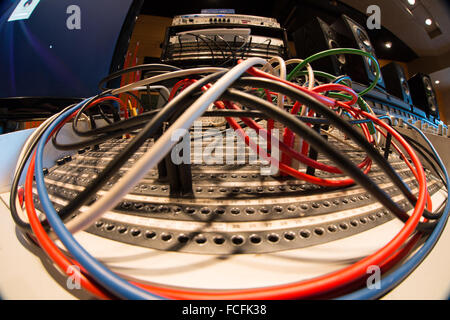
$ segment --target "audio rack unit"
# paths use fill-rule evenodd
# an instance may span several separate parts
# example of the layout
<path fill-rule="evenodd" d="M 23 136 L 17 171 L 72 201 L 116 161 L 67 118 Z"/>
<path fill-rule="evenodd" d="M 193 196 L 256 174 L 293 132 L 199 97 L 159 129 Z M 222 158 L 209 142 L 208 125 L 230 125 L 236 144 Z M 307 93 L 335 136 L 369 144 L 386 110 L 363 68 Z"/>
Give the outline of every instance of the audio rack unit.
<path fill-rule="evenodd" d="M 218 66 L 227 66 L 234 65 L 238 59 L 243 59 L 254 57 L 270 58 L 274 56 L 285 58 L 289 56 L 286 30 L 282 28 L 271 18 L 247 16 L 225 15 L 219 21 L 209 15 L 196 15 L 191 18 L 186 18 L 175 17 L 171 26 L 167 28 L 162 50 L 161 60 L 166 63 L 172 64 L 184 67 L 213 65 Z M 242 19 L 247 17 L 248 20 Z"/>
<path fill-rule="evenodd" d="M 381 68 L 381 69 L 386 86 L 388 92 L 403 100 L 406 103 L 412 105 L 412 101 L 410 89 L 408 83 L 407 78 L 403 69 L 399 64 L 392 62 Z"/>
<path fill-rule="evenodd" d="M 433 87 L 431 79 L 428 75 L 421 73 L 417 73 L 412 77 L 408 80 L 408 84 L 411 90 L 411 97 L 413 102 L 416 107 L 424 111 L 429 118 L 439 119 L 439 111 L 435 91 Z"/>
<path fill-rule="evenodd" d="M 173 194 L 171 180 L 157 169 L 151 170 L 117 206 L 92 225 L 87 231 L 102 237 L 126 243 L 160 250 L 214 255 L 223 254 L 266 253 L 302 248 L 352 236 L 388 222 L 395 217 L 365 190 L 357 186 L 337 190 L 321 187 L 291 178 L 260 175 L 264 162 L 250 160 L 253 153 L 248 147 L 240 148 L 234 146 L 234 157 L 244 156 L 245 162 L 239 165 L 209 164 L 204 162 L 191 165 L 192 183 L 191 192 L 182 196 Z M 76 155 L 62 159 L 49 169 L 45 179 L 50 197 L 57 211 L 77 195 L 127 144 L 127 139 L 113 139 L 100 145 L 95 149 L 81 149 Z M 400 192 L 375 165 L 369 176 L 393 199 L 401 206 L 408 210 L 412 207 L 402 196 Z M 133 165 L 147 149 L 153 145 L 153 140 L 149 139 L 117 174 L 112 177 L 104 188 L 96 194 L 98 198 L 109 190 Z M 394 155 L 388 158 L 392 166 L 413 191 L 418 187 L 410 170 L 399 157 Z M 331 138 L 329 142 L 336 148 L 343 151 L 356 163 L 362 162 L 365 154 L 355 146 L 349 146 Z M 429 191 L 431 195 L 444 188 L 439 179 L 428 170 Z M 224 164 L 230 147 L 202 141 L 200 150 L 213 146 L 216 152 L 223 155 Z M 200 151 L 192 146 L 191 159 Z M 317 177 L 326 178 L 330 174 L 318 172 Z M 320 155 L 319 160 L 324 163 L 331 162 Z M 40 204 L 36 196 L 35 204 L 38 209 Z M 207 133 L 194 136 L 198 139 Z M 308 167 L 304 166 L 299 169 L 306 171 Z"/>
<path fill-rule="evenodd" d="M 202 25 L 210 23 L 216 24 L 217 23 L 221 24 L 222 23 L 237 25 L 241 25 L 262 26 L 274 28 L 280 28 L 280 25 L 275 18 L 254 16 L 250 15 L 226 14 L 193 14 L 189 15 L 185 15 L 175 16 L 172 22 L 172 26 L 187 25 L 194 25 L 198 24 Z"/>

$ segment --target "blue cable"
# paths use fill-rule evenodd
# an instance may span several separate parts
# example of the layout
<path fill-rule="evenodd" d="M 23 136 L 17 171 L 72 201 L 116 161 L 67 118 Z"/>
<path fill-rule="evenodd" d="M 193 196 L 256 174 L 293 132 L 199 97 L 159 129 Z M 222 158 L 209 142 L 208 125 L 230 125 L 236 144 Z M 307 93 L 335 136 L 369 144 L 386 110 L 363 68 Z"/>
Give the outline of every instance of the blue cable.
<path fill-rule="evenodd" d="M 77 261 L 101 284 L 112 292 L 123 298 L 132 299 L 139 299 L 162 298 L 156 295 L 153 295 L 142 289 L 132 285 L 112 272 L 94 258 L 77 242 L 61 220 L 55 210 L 49 198 L 44 181 L 43 168 L 43 156 L 45 144 L 53 129 L 67 117 L 87 103 L 91 99 L 87 99 L 62 114 L 56 119 L 52 123 L 43 134 L 37 146 L 35 168 L 36 186 L 41 203 L 43 209 L 51 226 L 64 245 Z M 362 123 L 368 120 L 356 120 L 355 123 Z"/>
<path fill-rule="evenodd" d="M 329 124 L 330 122 L 328 119 L 324 118 L 319 118 L 301 117 L 296 117 L 300 120 L 307 123 L 314 124 Z M 367 119 L 361 119 L 357 120 L 351 120 L 347 122 L 350 124 L 359 124 L 372 122 L 371 120 Z"/>
<path fill-rule="evenodd" d="M 77 242 L 73 236 L 67 229 L 55 210 L 53 205 L 50 200 L 45 186 L 43 170 L 43 156 L 45 143 L 53 130 L 60 122 L 87 103 L 91 99 L 87 99 L 65 112 L 52 123 L 43 134 L 37 146 L 36 151 L 35 176 L 36 186 L 42 207 L 51 226 L 61 241 L 67 249 L 73 256 L 89 273 L 93 278 L 106 288 L 120 297 L 128 299 L 161 299 L 161 297 L 152 294 L 132 284 L 118 276 L 94 258 Z"/>
<path fill-rule="evenodd" d="M 74 257 L 98 282 L 108 289 L 115 293 L 120 297 L 130 299 L 148 299 L 161 298 L 131 284 L 126 281 L 115 274 L 90 255 L 74 238 L 60 219 L 53 206 L 47 194 L 44 179 L 42 162 L 45 143 L 51 132 L 60 122 L 90 100 L 84 100 L 83 102 L 68 110 L 56 119 L 47 129 L 42 136 L 37 146 L 36 155 L 36 168 L 35 166 L 36 185 L 41 203 L 50 224 L 64 245 Z M 339 299 L 369 299 L 378 297 L 389 291 L 410 274 L 421 262 L 431 250 L 439 238 L 440 234 L 444 228 L 450 209 L 450 202 L 447 200 L 443 215 L 440 219 L 434 230 L 419 251 L 399 268 L 389 275 L 381 280 L 381 288 L 370 290 L 366 288 L 345 296 L 340 297 Z M 447 171 L 434 147 L 425 135 L 418 129 L 407 123 L 421 135 L 433 151 L 440 166 L 444 173 L 447 186 L 450 186 L 450 180 Z"/>
<path fill-rule="evenodd" d="M 344 77 L 339 77 L 335 79 L 332 83 L 338 84 L 339 83 L 345 80 L 347 80 L 351 81 L 351 78 L 348 76 L 342 76 Z"/>
<path fill-rule="evenodd" d="M 449 215 L 450 207 L 450 202 L 447 196 L 446 205 L 442 216 L 439 220 L 435 228 L 421 248 L 409 259 L 402 265 L 390 274 L 380 280 L 380 288 L 369 289 L 367 288 L 361 289 L 355 292 L 339 297 L 338 300 L 360 300 L 375 299 L 385 294 L 394 288 L 410 274 L 423 260 L 431 251 L 438 240 L 446 224 Z M 447 190 L 450 185 L 450 181 L 447 170 L 435 148 L 422 131 L 411 124 L 407 122 L 404 122 L 420 134 L 430 147 L 435 156 L 438 163 L 444 174 L 447 186 Z"/>

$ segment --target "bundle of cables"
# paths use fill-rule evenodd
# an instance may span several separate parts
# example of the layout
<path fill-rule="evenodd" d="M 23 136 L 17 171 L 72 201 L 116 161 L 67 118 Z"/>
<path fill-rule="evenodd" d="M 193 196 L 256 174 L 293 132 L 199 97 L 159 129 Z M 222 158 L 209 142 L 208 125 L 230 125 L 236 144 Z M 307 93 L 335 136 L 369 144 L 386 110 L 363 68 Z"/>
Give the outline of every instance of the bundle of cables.
<path fill-rule="evenodd" d="M 335 297 L 346 299 L 365 299 L 381 297 L 412 272 L 431 250 L 441 234 L 448 217 L 450 206 L 448 202 L 436 212 L 431 212 L 431 199 L 428 193 L 424 169 L 414 149 L 404 137 L 374 113 L 362 97 L 374 87 L 380 75 L 378 63 L 370 54 L 356 49 L 331 49 L 302 60 L 283 61 L 280 57 L 271 59 L 251 58 L 240 62 L 231 69 L 208 67 L 183 70 L 173 66 L 157 64 L 138 66 L 117 72 L 101 82 L 102 93 L 69 107 L 45 121 L 30 137 L 23 148 L 16 170 L 11 193 L 11 212 L 16 223 L 55 263 L 62 271 L 71 275 L 75 271 L 80 278 L 82 287 L 100 299 L 289 299 Z M 188 130 L 201 116 L 222 117 L 247 145 L 278 166 L 281 173 L 314 184 L 327 187 L 343 187 L 358 184 L 363 187 L 377 200 L 404 223 L 402 229 L 378 251 L 347 267 L 312 279 L 269 287 L 228 290 L 206 290 L 165 286 L 126 280 L 106 267 L 85 250 L 73 237 L 73 233 L 86 229 L 107 211 L 113 209 L 132 187 L 139 182 L 148 171 L 158 165 L 177 143 L 171 138 L 176 129 Z M 84 148 L 129 133 L 130 138 L 125 148 L 80 193 L 57 213 L 46 190 L 43 167 L 44 147 L 51 139 L 56 148 L 66 150 Z M 356 54 L 368 57 L 377 67 L 377 77 L 367 89 L 358 93 L 351 88 L 351 80 L 347 77 L 337 77 L 312 69 L 309 63 L 322 57 L 334 54 Z M 175 83 L 165 103 L 160 109 L 148 111 L 123 119 L 117 116 L 115 102 L 127 107 L 117 96 L 128 93 L 138 100 L 136 92 L 163 87 L 166 82 Z M 316 123 L 329 125 L 325 134 L 331 134 L 331 129 L 340 131 L 368 155 L 361 163 L 355 164 L 343 153 L 335 148 L 312 127 Z M 395 150 L 405 162 L 418 182 L 419 190 L 417 197 L 407 186 L 380 151 L 381 136 L 389 137 Z M 410 215 L 395 202 L 368 176 L 373 162 L 377 164 L 414 208 Z M 149 137 L 157 137 L 152 147 L 101 197 L 92 203 L 92 198 L 143 144 Z M 282 136 L 274 137 L 282 153 L 281 161 L 270 155 L 272 146 L 269 142 L 265 149 L 256 144 L 243 129 L 244 124 L 260 133 L 271 133 L 276 122 L 285 128 Z M 103 103 L 110 106 L 111 116 L 100 109 L 103 119 L 109 119 L 107 126 L 96 127 L 94 118 L 91 122 L 92 130 L 84 131 L 79 127 L 80 118 L 85 116 L 94 117 L 92 111 Z M 110 80 L 135 70 L 148 71 L 148 78 L 116 88 L 102 87 Z M 367 267 L 378 265 L 383 273 L 381 288 L 356 290 L 364 287 Z M 58 133 L 69 120 L 75 133 L 86 138 L 81 142 L 63 145 L 57 140 Z M 337 178 L 321 178 L 293 168 L 290 162 L 294 159 L 318 170 L 336 174 Z M 449 183 L 448 174 L 437 152 L 423 133 L 411 125 L 412 130 L 417 130 L 431 149 L 430 155 L 437 164 L 447 187 Z M 310 146 L 333 161 L 335 166 L 323 163 L 308 157 Z M 25 170 L 24 205 L 28 223 L 24 218 L 18 190 L 21 177 Z M 33 201 L 33 178 L 37 192 L 45 219 L 39 219 Z M 296 137 L 302 138 L 301 150 L 295 150 L 293 143 Z M 70 255 L 66 255 L 54 242 L 59 239 Z M 267 119 L 267 128 L 263 127 L 255 118 Z M 285 111 L 286 101 L 294 103 L 290 111 Z M 288 75 L 287 67 L 290 63 L 297 65 Z M 171 125 L 162 132 L 162 126 L 170 120 Z M 78 211 L 82 206 L 88 204 L 88 210 Z"/>

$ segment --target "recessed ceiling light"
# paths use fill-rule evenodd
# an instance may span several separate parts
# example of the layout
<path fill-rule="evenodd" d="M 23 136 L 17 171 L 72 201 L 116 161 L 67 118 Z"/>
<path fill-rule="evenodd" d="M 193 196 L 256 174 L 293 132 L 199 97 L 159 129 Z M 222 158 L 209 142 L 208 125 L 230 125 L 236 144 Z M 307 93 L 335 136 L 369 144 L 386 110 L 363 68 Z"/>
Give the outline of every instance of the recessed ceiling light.
<path fill-rule="evenodd" d="M 435 84 L 439 84 L 440 82 L 441 81 L 437 80 L 436 79 Z"/>
<path fill-rule="evenodd" d="M 389 49 L 392 47 L 392 42 L 388 41 L 389 42 L 385 42 L 385 47 Z"/>
<path fill-rule="evenodd" d="M 415 0 L 408 0 L 408 2 L 411 6 L 415 5 Z"/>
<path fill-rule="evenodd" d="M 425 24 L 429 26 L 432 24 L 432 20 L 428 18 L 425 20 Z"/>

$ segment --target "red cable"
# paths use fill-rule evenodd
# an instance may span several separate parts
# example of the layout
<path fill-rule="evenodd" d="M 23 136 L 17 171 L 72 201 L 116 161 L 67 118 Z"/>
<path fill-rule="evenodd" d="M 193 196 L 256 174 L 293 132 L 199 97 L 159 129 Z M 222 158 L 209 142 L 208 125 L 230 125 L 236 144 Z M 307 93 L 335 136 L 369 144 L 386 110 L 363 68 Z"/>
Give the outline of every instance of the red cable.
<path fill-rule="evenodd" d="M 287 156 L 292 157 L 301 162 L 307 165 L 323 171 L 340 174 L 342 172 L 339 168 L 321 163 L 317 161 L 303 155 L 282 142 L 275 138 L 275 142 L 277 142 L 281 151 L 283 151 Z M 248 126 L 258 132 L 262 132 L 264 137 L 270 137 L 269 132 L 259 125 L 253 120 L 248 118 L 242 117 L 241 120 Z M 226 107 L 229 109 L 240 110 L 234 103 L 229 102 L 225 102 Z M 360 169 L 366 166 L 370 160 L 367 156 L 361 163 L 357 165 Z M 269 139 L 267 139 L 268 150 L 270 150 L 270 145 L 271 143 Z M 287 164 L 283 160 L 282 163 Z"/>
<path fill-rule="evenodd" d="M 347 106 L 343 103 L 342 106 L 350 111 L 357 113 L 377 123 L 387 131 L 393 136 L 395 135 L 391 132 L 394 132 L 396 137 L 401 137 L 402 141 L 410 147 L 400 134 L 391 127 L 384 122 L 380 120 L 374 116 L 364 111 L 350 106 Z M 403 153 L 398 148 L 394 142 L 393 144 L 397 151 L 399 151 L 402 156 L 403 154 L 403 159 L 404 161 L 410 168 L 413 174 L 418 181 L 418 172 L 414 170 L 411 166 L 411 165 Z M 431 209 L 431 198 L 429 194 L 427 189 L 426 188 L 427 204 Z M 383 134 L 385 134 L 378 127 L 377 130 Z M 402 146 L 406 149 L 403 145 L 402 143 Z M 426 184 L 426 179 L 425 181 L 425 186 Z M 338 104 L 341 104 L 339 101 Z M 376 119 L 376 121 L 373 120 Z"/>
<path fill-rule="evenodd" d="M 419 160 L 414 151 L 401 136 L 390 127 L 375 117 L 360 110 L 354 109 L 359 113 L 381 126 L 394 136 L 400 143 L 410 156 L 416 168 L 419 182 L 419 197 L 413 212 L 411 216 L 400 231 L 389 243 L 372 255 L 361 260 L 353 265 L 327 275 L 321 276 L 313 279 L 295 283 L 267 288 L 248 289 L 240 290 L 231 290 L 224 292 L 210 292 L 194 291 L 171 288 L 163 288 L 147 285 L 142 287 L 149 289 L 154 293 L 160 294 L 174 298 L 187 299 L 282 299 L 289 299 L 307 297 L 319 293 L 328 291 L 342 286 L 357 279 L 365 274 L 368 266 L 380 264 L 395 254 L 402 244 L 406 242 L 410 234 L 413 232 L 421 218 L 425 205 L 426 183 L 424 172 Z M 337 104 L 347 105 L 338 101 Z M 227 121 L 231 120 L 235 120 L 228 117 Z"/>
<path fill-rule="evenodd" d="M 113 100 L 119 103 L 121 106 L 126 108 L 127 107 L 125 103 L 120 99 L 116 97 L 110 96 L 106 96 L 108 97 L 103 97 L 96 99 L 92 101 L 86 106 L 85 110 L 86 110 L 91 107 L 104 101 Z"/>
<path fill-rule="evenodd" d="M 394 142 L 391 142 L 391 143 L 396 151 L 397 151 L 402 159 L 407 165 L 411 172 L 412 172 L 416 179 L 417 181 L 417 173 L 412 166 L 404 154 Z M 432 211 L 432 204 L 431 197 L 427 189 L 427 206 L 426 206 L 429 211 Z M 385 133 L 377 126 L 376 129 L 385 137 L 383 138 L 387 138 L 387 134 Z"/>
<path fill-rule="evenodd" d="M 197 81 L 196 80 L 190 79 L 184 79 L 177 82 L 172 89 L 169 96 L 168 101 L 171 101 L 174 97 L 178 91 L 180 87 L 182 87 L 181 90 L 183 90 L 188 86 L 193 83 Z"/>
<path fill-rule="evenodd" d="M 271 161 L 275 160 L 278 164 L 279 170 L 298 179 L 306 181 L 317 185 L 331 187 L 343 187 L 353 185 L 355 180 L 351 179 L 325 179 L 310 175 L 299 171 L 281 162 L 279 162 L 267 155 L 267 151 L 260 148 L 259 145 L 253 143 L 242 128 L 233 118 L 225 117 L 226 120 L 243 139 L 247 145 L 251 147 L 255 152 L 267 160 Z M 366 174 L 370 171 L 372 162 L 369 158 L 367 161 L 363 161 L 362 165 L 368 165 L 363 172 Z M 215 106 L 220 109 L 226 109 L 222 101 L 215 101 Z M 305 158 L 297 153 L 291 153 L 294 155 L 301 161 L 300 159 L 306 160 Z M 265 130 L 264 129 L 255 123 L 256 127 L 261 130 Z M 284 147 L 279 141 L 280 149 Z M 308 161 L 315 161 L 308 158 Z M 235 109 L 240 109 L 234 105 Z M 293 149 L 292 152 L 296 152 Z M 204 87 L 209 87 L 209 85 Z M 315 163 L 310 162 L 311 164 Z"/>
<path fill-rule="evenodd" d="M 148 285 L 141 286 L 156 294 L 160 294 L 168 297 L 182 299 L 295 299 L 309 297 L 335 289 L 344 286 L 365 275 L 368 267 L 374 265 L 380 265 L 394 254 L 407 241 L 419 222 L 425 205 L 426 182 L 423 169 L 417 156 L 404 139 L 391 128 L 387 126 L 381 125 L 390 132 L 403 146 L 410 156 L 417 170 L 419 181 L 419 196 L 415 207 L 413 213 L 399 232 L 390 242 L 373 254 L 363 259 L 352 265 L 326 275 L 309 280 L 266 288 L 261 288 L 237 290 L 229 290 L 221 292 L 206 292 L 201 290 L 195 291 L 185 289 L 173 288 L 165 288 Z M 373 116 L 372 122 L 382 122 Z"/>
<path fill-rule="evenodd" d="M 308 157 L 304 154 L 300 154 L 294 150 L 284 143 L 280 142 L 277 138 L 276 140 L 279 144 L 281 150 L 289 155 L 306 164 L 317 169 L 325 171 L 332 173 L 343 173 L 340 169 L 332 166 L 328 166 L 318 162 Z M 246 118 L 241 118 L 242 121 L 252 128 L 258 131 L 262 130 L 265 134 L 267 132 L 254 121 L 254 120 Z M 323 85 L 318 87 L 317 91 L 321 92 L 328 88 L 334 89 L 342 87 L 345 87 L 347 92 L 353 92 L 353 96 L 357 94 L 347 87 L 342 85 L 338 85 L 328 86 Z M 370 134 L 366 125 L 362 126 L 364 134 L 369 141 L 372 141 L 372 138 Z M 296 114 L 298 110 L 301 105 L 299 102 L 296 102 L 293 107 L 291 111 L 292 114 Z M 371 160 L 367 157 L 357 166 L 361 168 L 365 167 Z M 232 103 L 228 105 L 235 110 L 239 110 L 241 109 Z M 311 116 L 314 114 L 314 110 L 310 110 L 307 116 Z M 308 148 L 308 144 L 305 140 L 303 146 L 304 147 Z M 270 141 L 267 141 L 268 147 L 270 150 Z M 284 161 L 280 161 L 288 167 L 290 167 Z M 269 137 L 270 130 L 267 130 L 268 132 L 266 136 Z M 219 108 L 223 108 L 223 106 L 215 105 Z M 291 132 L 288 128 L 285 129 Z M 268 90 L 265 89 L 267 94 Z M 356 99 L 355 97 L 352 101 Z M 205 87 L 209 87 L 208 85 Z M 356 117 L 357 116 L 352 113 Z"/>
<path fill-rule="evenodd" d="M 29 165 L 25 185 L 25 202 L 26 212 L 32 229 L 40 246 L 53 261 L 58 265 L 61 270 L 69 276 L 77 276 L 82 287 L 95 296 L 101 299 L 111 299 L 111 296 L 102 289 L 97 284 L 87 277 L 77 269 L 73 268 L 74 262 L 67 259 L 57 246 L 53 243 L 46 233 L 39 220 L 34 207 L 32 189 L 34 171 L 35 155 L 34 153 Z"/>
<path fill-rule="evenodd" d="M 353 265 L 327 275 L 321 276 L 310 280 L 267 288 L 262 288 L 238 290 L 230 290 L 223 292 L 215 292 L 197 291 L 169 288 L 165 288 L 140 284 L 141 287 L 148 289 L 155 293 L 168 297 L 186 299 L 275 299 L 288 299 L 312 296 L 316 294 L 332 290 L 343 286 L 364 275 L 368 266 L 382 263 L 391 257 L 406 241 L 417 225 L 421 217 L 425 204 L 425 200 L 426 182 L 424 172 L 419 160 L 411 147 L 407 144 L 405 140 L 391 128 L 376 118 L 359 110 L 355 110 L 359 113 L 367 117 L 384 128 L 397 139 L 410 156 L 416 168 L 419 182 L 419 195 L 417 203 L 413 213 L 400 231 L 389 243 L 372 255 L 361 260 Z M 33 170 L 34 166 L 30 166 L 27 178 L 32 182 Z M 32 192 L 30 184 L 30 190 L 26 190 L 26 196 Z M 27 201 L 33 207 L 32 202 Z"/>
<path fill-rule="evenodd" d="M 267 122 L 267 129 L 269 133 L 271 133 L 274 127 L 274 120 L 272 119 L 268 119 Z M 270 90 L 265 89 L 264 90 L 266 94 L 266 98 L 268 102 L 273 103 L 273 102 Z"/>
<path fill-rule="evenodd" d="M 343 91 L 348 93 L 352 95 L 352 100 L 345 102 L 349 104 L 353 104 L 357 101 L 358 97 L 354 90 L 344 85 L 338 84 L 327 84 L 316 87 L 311 90 L 305 88 L 299 85 L 283 79 L 277 77 L 268 73 L 262 71 L 253 67 L 251 67 L 246 71 L 250 74 L 255 76 L 269 79 L 281 82 L 288 85 L 293 87 L 309 95 L 323 103 L 328 106 L 333 107 L 336 105 L 336 100 L 324 96 L 318 93 L 321 92 L 333 90 L 336 91 Z M 301 152 L 305 155 L 307 154 Z"/>

